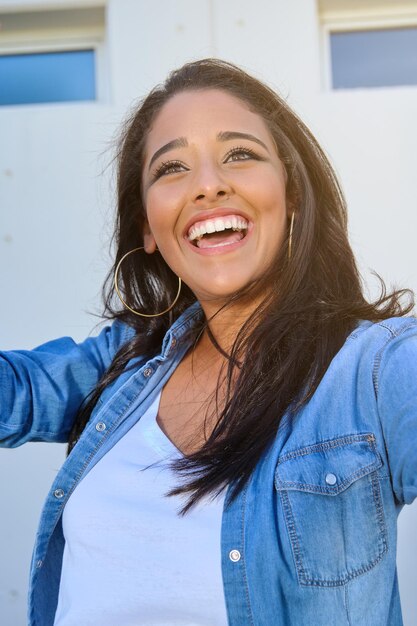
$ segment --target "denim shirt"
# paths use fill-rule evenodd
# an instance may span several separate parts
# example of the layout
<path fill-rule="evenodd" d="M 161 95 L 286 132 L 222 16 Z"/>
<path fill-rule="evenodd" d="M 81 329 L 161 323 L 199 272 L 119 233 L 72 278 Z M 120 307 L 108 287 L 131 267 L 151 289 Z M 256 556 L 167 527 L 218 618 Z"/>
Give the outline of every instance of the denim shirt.
<path fill-rule="evenodd" d="M 411 503 L 417 494 L 417 319 L 395 318 L 376 324 L 361 322 L 333 359 L 313 397 L 295 418 L 283 417 L 274 442 L 257 465 L 246 487 L 232 503 L 226 503 L 223 512 L 221 542 L 223 580 L 229 626 L 400 626 L 402 622 L 396 571 L 396 518 L 404 503 Z M 196 303 L 181 316 L 166 335 L 159 355 L 149 360 L 137 359 L 136 367 L 122 374 L 102 395 L 83 434 L 56 477 L 48 495 L 40 521 L 32 562 L 29 607 L 29 626 L 52 626 L 56 608 L 64 544 L 61 517 L 67 498 L 95 463 L 122 437 L 150 405 L 192 343 L 191 331 L 201 311 Z M 134 331 L 117 321 L 98 336 L 76 345 L 69 337 L 52 341 L 32 351 L 0 352 L 0 378 L 2 397 L 0 412 L 0 439 L 3 446 L 15 447 L 27 441 L 67 442 L 73 419 L 82 399 L 91 391 L 121 346 Z"/>

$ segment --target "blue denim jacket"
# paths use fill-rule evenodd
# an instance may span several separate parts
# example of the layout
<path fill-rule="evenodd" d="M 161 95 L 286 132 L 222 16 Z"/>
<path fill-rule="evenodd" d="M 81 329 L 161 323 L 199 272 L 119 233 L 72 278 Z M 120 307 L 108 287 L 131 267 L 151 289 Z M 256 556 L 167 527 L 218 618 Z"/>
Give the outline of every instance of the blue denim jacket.
<path fill-rule="evenodd" d="M 402 622 L 396 571 L 396 518 L 404 503 L 411 503 L 417 493 L 417 319 L 396 318 L 377 324 L 362 321 L 333 360 L 313 397 L 293 421 L 283 418 L 274 443 L 258 464 L 247 486 L 233 503 L 224 507 L 221 542 L 223 583 L 230 626 L 400 626 Z M 195 304 L 175 323 L 164 339 L 161 353 L 124 374 L 103 393 L 80 440 L 58 474 L 49 492 L 40 522 L 32 564 L 29 606 L 29 626 L 52 626 L 57 602 L 64 541 L 60 519 L 66 500 L 85 474 L 127 431 L 151 403 L 190 346 L 190 329 L 201 312 Z M 0 438 L 2 445 L 13 447 L 28 441 L 66 442 L 77 407 L 107 368 L 119 347 L 132 335 L 132 330 L 118 322 L 79 345 L 67 338 L 56 340 L 31 351 L 3 352 L 0 356 L 0 377 L 2 396 L 0 411 Z"/>

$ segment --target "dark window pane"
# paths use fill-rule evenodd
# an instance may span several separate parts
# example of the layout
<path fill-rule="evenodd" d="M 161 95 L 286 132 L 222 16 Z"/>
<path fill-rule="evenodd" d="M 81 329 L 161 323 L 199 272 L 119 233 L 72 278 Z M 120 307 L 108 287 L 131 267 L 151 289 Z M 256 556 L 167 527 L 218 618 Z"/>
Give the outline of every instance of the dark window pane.
<path fill-rule="evenodd" d="M 6 105 L 55 102 L 89 100 L 95 100 L 95 54 L 94 50 L 73 51 L 7 55 L 0 56 L 0 105 Z"/>
<path fill-rule="evenodd" d="M 412 85 L 417 84 L 417 28 L 403 28 L 345 32 L 336 32 L 331 34 L 332 83 L 334 89 L 343 88 L 388 86 L 401 85 Z"/>

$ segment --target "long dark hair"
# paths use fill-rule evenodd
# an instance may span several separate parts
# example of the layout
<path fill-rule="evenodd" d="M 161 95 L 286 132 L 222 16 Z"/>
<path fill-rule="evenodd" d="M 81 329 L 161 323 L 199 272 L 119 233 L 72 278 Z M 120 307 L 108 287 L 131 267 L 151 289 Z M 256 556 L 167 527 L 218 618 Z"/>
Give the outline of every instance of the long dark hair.
<path fill-rule="evenodd" d="M 118 153 L 118 209 L 115 233 L 116 258 L 103 289 L 106 317 L 121 320 L 136 330 L 134 338 L 121 348 L 107 372 L 81 408 L 70 437 L 69 450 L 74 447 L 102 391 L 121 374 L 133 357 L 149 357 L 159 352 L 164 334 L 173 322 L 196 298 L 185 285 L 175 306 L 166 316 L 145 321 L 124 308 L 114 298 L 113 277 L 116 266 L 123 255 L 134 248 L 142 246 L 145 209 L 142 203 L 141 177 L 146 139 L 153 122 L 164 104 L 178 92 L 211 88 L 220 89 L 237 97 L 264 119 L 274 139 L 287 175 L 287 200 L 295 212 L 291 259 L 287 257 L 285 241 L 265 279 L 268 294 L 240 330 L 228 359 L 226 376 L 227 392 L 224 406 L 220 407 L 213 432 L 199 450 L 176 461 L 174 467 L 182 479 L 171 494 L 187 493 L 189 497 L 183 513 L 205 495 L 219 493 L 227 484 L 232 484 L 231 497 L 235 497 L 245 485 L 258 461 L 274 440 L 281 418 L 287 410 L 297 411 L 311 398 L 332 359 L 360 319 L 375 321 L 409 313 L 413 306 L 412 294 L 408 291 L 409 303 L 403 306 L 399 300 L 407 291 L 396 291 L 387 296 L 383 282 L 380 299 L 370 304 L 364 297 L 360 278 L 348 240 L 345 201 L 334 172 L 321 148 L 307 127 L 275 92 L 234 65 L 217 59 L 206 59 L 190 63 L 171 73 L 165 83 L 151 91 L 127 121 L 121 137 Z M 164 310 L 174 298 L 177 288 L 177 278 L 160 255 L 131 254 L 122 265 L 121 277 L 125 298 L 132 308 L 148 312 Z M 250 361 L 239 362 L 241 354 L 250 354 Z"/>

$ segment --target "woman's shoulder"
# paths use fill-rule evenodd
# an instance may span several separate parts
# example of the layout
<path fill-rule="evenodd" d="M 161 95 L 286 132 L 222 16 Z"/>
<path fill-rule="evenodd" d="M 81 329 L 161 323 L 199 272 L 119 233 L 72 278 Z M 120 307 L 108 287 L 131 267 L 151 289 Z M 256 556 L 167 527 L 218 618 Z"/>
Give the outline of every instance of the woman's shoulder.
<path fill-rule="evenodd" d="M 333 360 L 334 365 L 346 372 L 347 368 L 357 371 L 371 371 L 376 388 L 382 372 L 389 366 L 390 370 L 397 368 L 400 372 L 404 372 L 405 367 L 409 368 L 411 375 L 417 379 L 417 318 L 405 316 L 403 317 L 393 317 L 375 322 L 364 320 L 359 321 Z"/>
<path fill-rule="evenodd" d="M 126 343 L 136 335 L 137 333 L 136 329 L 129 325 L 125 322 L 120 319 L 116 318 L 110 325 L 106 326 L 103 330 L 109 334 L 109 339 L 112 350 L 115 353 Z"/>
<path fill-rule="evenodd" d="M 347 354 L 358 364 L 366 364 L 372 368 L 372 373 L 375 389 L 378 389 L 382 380 L 390 380 L 401 377 L 414 382 L 414 387 L 417 383 L 417 318 L 408 316 L 402 317 L 393 317 L 376 322 L 361 321 L 349 336 L 342 350 L 347 350 Z"/>
<path fill-rule="evenodd" d="M 388 346 L 392 342 L 396 343 L 411 338 L 417 339 L 417 318 L 408 316 L 402 317 L 393 317 L 375 322 L 364 320 L 359 321 L 356 327 L 347 338 L 347 342 L 358 343 L 364 347 L 367 346 L 375 348 Z"/>

